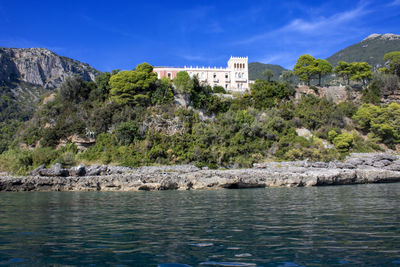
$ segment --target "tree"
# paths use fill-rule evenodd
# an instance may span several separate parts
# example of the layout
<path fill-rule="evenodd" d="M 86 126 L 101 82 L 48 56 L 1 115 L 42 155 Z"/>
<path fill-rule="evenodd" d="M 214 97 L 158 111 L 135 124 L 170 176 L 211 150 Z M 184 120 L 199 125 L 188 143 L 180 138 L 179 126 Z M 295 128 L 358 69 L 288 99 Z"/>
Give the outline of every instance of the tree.
<path fill-rule="evenodd" d="M 272 77 L 273 77 L 273 72 L 271 70 L 267 69 L 263 72 L 263 74 L 266 78 L 268 82 L 270 82 Z"/>
<path fill-rule="evenodd" d="M 135 70 L 131 71 L 122 71 L 112 76 L 109 81 L 110 87 L 110 93 L 111 99 L 113 99 L 118 103 L 122 104 L 139 105 L 145 105 L 148 101 L 150 97 L 152 91 L 155 87 L 155 83 L 157 80 L 157 75 L 152 72 L 152 66 L 147 63 L 142 63 L 137 66 Z"/>
<path fill-rule="evenodd" d="M 213 88 L 213 93 L 215 93 L 226 94 L 226 90 L 221 86 L 215 85 Z"/>
<path fill-rule="evenodd" d="M 350 79 L 352 71 L 350 63 L 343 61 L 339 61 L 337 66 L 335 67 L 334 72 L 336 74 L 344 80 L 342 81 L 347 81 L 347 85 L 351 84 L 350 83 Z"/>
<path fill-rule="evenodd" d="M 152 92 L 151 96 L 151 100 L 152 104 L 160 104 L 169 103 L 173 101 L 174 99 L 171 82 L 169 78 L 163 77 L 163 78 L 157 81 L 156 84 L 156 90 Z"/>
<path fill-rule="evenodd" d="M 257 109 L 272 108 L 276 104 L 282 99 L 290 97 L 290 93 L 289 87 L 277 82 L 269 82 L 261 80 L 256 80 L 251 90 L 251 94 L 254 101 L 254 105 Z"/>
<path fill-rule="evenodd" d="M 120 124 L 116 127 L 114 132 L 116 138 L 121 145 L 127 145 L 131 144 L 138 135 L 139 129 L 137 125 L 134 121 L 127 121 L 129 122 L 124 122 Z"/>
<path fill-rule="evenodd" d="M 112 75 L 110 72 L 105 72 L 98 75 L 95 80 L 97 87 L 98 90 L 103 100 L 108 96 L 110 89 L 109 81 Z"/>
<path fill-rule="evenodd" d="M 321 86 L 321 80 L 322 76 L 326 75 L 332 72 L 332 65 L 326 60 L 321 59 L 317 59 L 316 61 L 316 65 L 318 77 L 318 85 Z"/>
<path fill-rule="evenodd" d="M 61 99 L 66 102 L 70 102 L 77 103 L 84 101 L 88 99 L 91 91 L 95 89 L 96 85 L 92 82 L 88 82 L 83 80 L 80 76 L 76 76 L 72 77 L 68 77 L 65 81 L 60 87 L 59 91 Z"/>
<path fill-rule="evenodd" d="M 183 93 L 190 94 L 193 89 L 193 82 L 190 77 L 188 73 L 185 71 L 181 71 L 177 73 L 177 74 L 173 81 L 173 82 L 178 93 L 185 94 Z"/>
<path fill-rule="evenodd" d="M 379 141 L 384 143 L 394 150 L 395 145 L 400 143 L 400 104 L 396 103 L 392 103 L 386 106 L 377 106 L 368 104 L 364 104 L 360 106 L 353 118 L 357 123 L 359 128 L 364 131 L 369 133 Z"/>
<path fill-rule="evenodd" d="M 390 52 L 384 55 L 384 60 L 389 61 L 388 63 L 388 67 L 391 72 L 396 75 L 400 77 L 400 51 L 392 51 L 394 52 Z"/>
<path fill-rule="evenodd" d="M 338 135 L 331 141 L 339 152 L 348 152 L 353 143 L 354 139 L 354 138 L 353 134 L 347 133 L 343 133 Z"/>
<path fill-rule="evenodd" d="M 293 71 L 287 70 L 288 71 L 283 71 L 281 75 L 281 80 L 282 80 L 288 83 L 292 83 L 293 81 L 294 74 Z"/>
<path fill-rule="evenodd" d="M 294 67 L 294 74 L 298 76 L 299 76 L 300 80 L 307 82 L 308 85 L 310 85 L 310 81 L 313 75 L 314 75 L 318 73 L 318 69 L 316 65 L 316 59 L 310 55 L 305 54 L 299 57 L 295 66 Z"/>
<path fill-rule="evenodd" d="M 372 76 L 372 68 L 368 63 L 364 62 L 354 62 L 352 63 L 351 64 L 351 75 L 350 79 L 353 80 L 358 81 L 362 81 L 363 85 L 366 86 L 367 81 L 371 80 Z"/>
<path fill-rule="evenodd" d="M 137 66 L 135 70 L 136 71 L 140 72 L 151 73 L 153 71 L 153 67 L 149 64 L 145 62 L 143 63 L 142 63 L 138 65 Z"/>

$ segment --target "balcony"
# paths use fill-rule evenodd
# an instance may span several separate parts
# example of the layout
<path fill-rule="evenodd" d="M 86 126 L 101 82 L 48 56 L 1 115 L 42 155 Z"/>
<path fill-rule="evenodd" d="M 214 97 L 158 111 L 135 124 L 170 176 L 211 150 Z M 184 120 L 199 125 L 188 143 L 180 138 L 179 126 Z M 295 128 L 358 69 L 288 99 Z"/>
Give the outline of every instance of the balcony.
<path fill-rule="evenodd" d="M 238 82 L 247 82 L 247 79 L 245 78 L 235 78 L 235 81 Z"/>

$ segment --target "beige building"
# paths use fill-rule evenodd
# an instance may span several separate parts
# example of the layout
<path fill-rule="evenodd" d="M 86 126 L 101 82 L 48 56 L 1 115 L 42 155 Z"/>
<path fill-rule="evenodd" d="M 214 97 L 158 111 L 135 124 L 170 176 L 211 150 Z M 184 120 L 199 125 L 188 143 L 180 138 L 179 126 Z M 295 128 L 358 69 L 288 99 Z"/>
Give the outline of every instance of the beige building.
<path fill-rule="evenodd" d="M 231 57 L 228 62 L 226 68 L 208 67 L 192 67 L 194 66 L 180 68 L 174 67 L 154 67 L 153 71 L 157 73 L 158 78 L 167 77 L 171 79 L 174 79 L 179 71 L 185 71 L 192 77 L 196 74 L 200 81 L 201 82 L 208 84 L 212 86 L 221 86 L 227 90 L 233 92 L 243 92 L 249 89 L 248 70 L 248 57 Z"/>

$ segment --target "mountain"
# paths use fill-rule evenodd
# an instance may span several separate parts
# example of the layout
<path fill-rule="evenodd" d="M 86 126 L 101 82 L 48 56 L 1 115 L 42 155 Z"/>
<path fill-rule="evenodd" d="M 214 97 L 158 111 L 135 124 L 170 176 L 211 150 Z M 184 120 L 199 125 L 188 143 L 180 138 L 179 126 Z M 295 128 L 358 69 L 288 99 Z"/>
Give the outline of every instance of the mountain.
<path fill-rule="evenodd" d="M 264 77 L 262 73 L 267 69 L 271 70 L 274 75 L 273 75 L 272 79 L 274 80 L 278 80 L 282 72 L 286 70 L 287 69 L 285 69 L 279 65 L 269 64 L 265 64 L 257 62 L 251 62 L 253 63 L 249 63 L 249 80 L 263 79 L 267 79 Z"/>
<path fill-rule="evenodd" d="M 360 42 L 345 48 L 342 50 L 327 58 L 327 59 L 332 65 L 336 65 L 338 61 L 355 62 L 360 62 L 365 61 L 376 69 L 383 66 L 385 62 L 384 62 L 383 58 L 386 53 L 393 51 L 400 51 L 400 35 L 390 34 L 372 34 Z"/>
<path fill-rule="evenodd" d="M 0 82 L 7 83 L 14 83 L 23 82 L 42 87 L 46 89 L 53 89 L 55 88 L 65 81 L 66 77 L 73 75 L 79 75 L 85 80 L 94 80 L 95 77 L 99 72 L 87 64 L 66 57 L 60 56 L 46 49 L 40 48 L 0 48 Z"/>
<path fill-rule="evenodd" d="M 57 55 L 49 50 L 41 48 L 5 48 L 0 47 L 0 122 L 10 118 L 15 119 L 23 119 L 31 114 L 40 96 L 47 91 L 52 91 L 65 81 L 68 76 L 78 75 L 88 81 L 94 80 L 100 72 L 93 68 L 87 64 L 65 57 Z"/>

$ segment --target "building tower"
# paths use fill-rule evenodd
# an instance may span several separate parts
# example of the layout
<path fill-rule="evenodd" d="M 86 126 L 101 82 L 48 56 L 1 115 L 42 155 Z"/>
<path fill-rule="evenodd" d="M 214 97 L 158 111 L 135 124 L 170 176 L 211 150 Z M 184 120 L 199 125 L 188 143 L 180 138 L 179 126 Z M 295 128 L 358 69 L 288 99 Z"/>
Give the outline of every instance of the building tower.
<path fill-rule="evenodd" d="M 231 56 L 228 62 L 228 68 L 230 71 L 231 82 L 231 86 L 230 87 L 231 91 L 243 91 L 249 89 L 248 68 L 248 57 L 233 57 Z"/>

